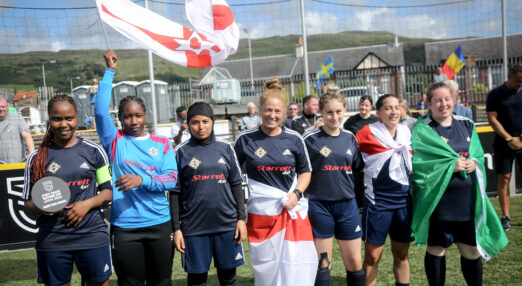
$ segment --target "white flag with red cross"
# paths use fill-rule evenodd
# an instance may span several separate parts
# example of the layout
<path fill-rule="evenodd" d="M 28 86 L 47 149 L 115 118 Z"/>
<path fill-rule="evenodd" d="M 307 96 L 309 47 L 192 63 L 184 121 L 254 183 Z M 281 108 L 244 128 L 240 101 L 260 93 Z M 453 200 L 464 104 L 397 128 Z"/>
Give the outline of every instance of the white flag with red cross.
<path fill-rule="evenodd" d="M 172 21 L 128 0 L 96 0 L 99 13 L 102 20 L 120 33 L 163 58 L 180 65 L 201 68 L 221 63 L 230 55 L 236 52 L 239 41 L 239 30 L 232 13 L 225 0 L 186 0 L 185 4 L 187 18 L 194 27 L 196 31 Z"/>

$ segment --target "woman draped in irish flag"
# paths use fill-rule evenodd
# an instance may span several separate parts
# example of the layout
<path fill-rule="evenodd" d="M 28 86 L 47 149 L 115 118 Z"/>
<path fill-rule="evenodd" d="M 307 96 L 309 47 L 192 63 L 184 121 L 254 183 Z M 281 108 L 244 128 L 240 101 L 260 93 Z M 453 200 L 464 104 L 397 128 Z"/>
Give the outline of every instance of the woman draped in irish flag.
<path fill-rule="evenodd" d="M 393 268 L 397 285 L 409 285 L 410 271 L 408 256 L 409 245 L 412 240 L 410 224 L 411 224 L 411 204 L 409 174 L 411 170 L 410 130 L 405 125 L 399 124 L 400 118 L 400 108 L 399 99 L 394 95 L 388 94 L 380 97 L 376 103 L 377 115 L 380 121 L 366 126 L 357 133 L 356 137 L 365 163 L 364 174 L 364 181 L 366 186 L 362 217 L 363 233 L 363 239 L 365 243 L 365 256 L 363 264 L 367 285 L 376 285 L 378 265 L 380 260 L 387 235 L 390 235 L 393 258 Z"/>
<path fill-rule="evenodd" d="M 302 196 L 309 183 L 311 175 L 311 165 L 304 141 L 298 133 L 282 126 L 285 118 L 285 96 L 281 91 L 282 87 L 275 78 L 266 83 L 267 89 L 260 98 L 260 112 L 263 124 L 258 128 L 251 129 L 244 132 L 237 138 L 234 146 L 240 165 L 245 164 L 248 176 L 248 185 L 251 193 L 248 202 L 248 235 L 250 255 L 255 277 L 255 285 L 314 285 L 318 261 L 313 241 L 312 229 L 307 215 L 308 201 Z"/>
<path fill-rule="evenodd" d="M 412 178 L 414 182 L 412 230 L 417 244 L 428 244 L 425 259 L 425 269 L 429 285 L 444 285 L 446 266 L 445 256 L 447 248 L 455 242 L 461 254 L 460 262 L 463 275 L 468 285 L 482 285 L 482 257 L 488 260 L 502 249 L 508 242 L 507 238 L 485 192 L 486 182 L 484 164 L 484 153 L 472 121 L 464 117 L 451 115 L 454 105 L 449 88 L 443 83 L 431 83 L 428 89 L 428 107 L 431 113 L 419 119 L 413 130 L 412 140 L 413 158 L 413 174 Z"/>

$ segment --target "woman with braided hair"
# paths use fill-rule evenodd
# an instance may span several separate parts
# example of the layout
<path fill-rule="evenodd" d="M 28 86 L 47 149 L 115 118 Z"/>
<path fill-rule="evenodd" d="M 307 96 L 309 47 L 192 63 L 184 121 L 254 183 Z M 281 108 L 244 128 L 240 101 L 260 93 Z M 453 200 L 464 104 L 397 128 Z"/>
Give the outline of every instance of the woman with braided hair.
<path fill-rule="evenodd" d="M 99 145 L 75 136 L 78 121 L 76 105 L 72 97 L 65 95 L 57 95 L 50 99 L 48 105 L 48 114 L 49 120 L 47 132 L 38 150 L 30 154 L 25 168 L 24 177 L 23 199 L 28 210 L 39 215 L 37 222 L 39 229 L 35 247 L 37 252 L 38 282 L 48 285 L 70 285 L 74 262 L 88 285 L 109 285 L 109 278 L 112 273 L 108 230 L 99 207 L 112 200 L 112 186 L 107 155 Z M 71 192 L 70 203 L 64 210 L 50 213 L 37 209 L 31 197 L 32 186 L 40 179 L 47 176 L 56 176 L 68 184 Z"/>
<path fill-rule="evenodd" d="M 145 132 L 146 109 L 142 100 L 135 96 L 129 96 L 122 99 L 119 104 L 118 117 L 122 124 L 123 130 L 116 130 L 109 112 L 111 96 L 112 82 L 117 64 L 117 55 L 109 49 L 105 55 L 107 67 L 103 79 L 99 84 L 95 107 L 97 130 L 101 142 L 110 157 L 115 188 L 113 192 L 113 201 L 110 219 L 111 224 L 112 254 L 119 285 L 171 285 L 171 277 L 174 252 L 172 238 L 173 232 L 171 223 L 170 208 L 164 192 L 174 189 L 177 181 L 177 168 L 176 159 L 170 143 L 167 138 L 152 135 Z"/>

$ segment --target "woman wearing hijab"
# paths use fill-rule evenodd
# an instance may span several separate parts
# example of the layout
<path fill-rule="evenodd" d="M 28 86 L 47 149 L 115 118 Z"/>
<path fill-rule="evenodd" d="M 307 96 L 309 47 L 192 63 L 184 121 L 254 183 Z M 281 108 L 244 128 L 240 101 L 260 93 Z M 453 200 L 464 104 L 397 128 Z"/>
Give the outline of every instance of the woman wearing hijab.
<path fill-rule="evenodd" d="M 216 268 L 220 285 L 237 285 L 236 278 L 236 268 L 244 263 L 244 256 L 241 243 L 246 237 L 246 221 L 245 204 L 241 173 L 233 148 L 227 141 L 216 139 L 213 131 L 214 121 L 213 111 L 209 105 L 202 102 L 198 102 L 189 107 L 187 115 L 189 129 L 191 136 L 189 140 L 182 143 L 175 148 L 178 171 L 179 182 L 171 196 L 171 209 L 173 214 L 174 242 L 177 250 L 184 254 L 184 267 L 188 275 L 188 285 L 205 285 L 212 257 Z"/>

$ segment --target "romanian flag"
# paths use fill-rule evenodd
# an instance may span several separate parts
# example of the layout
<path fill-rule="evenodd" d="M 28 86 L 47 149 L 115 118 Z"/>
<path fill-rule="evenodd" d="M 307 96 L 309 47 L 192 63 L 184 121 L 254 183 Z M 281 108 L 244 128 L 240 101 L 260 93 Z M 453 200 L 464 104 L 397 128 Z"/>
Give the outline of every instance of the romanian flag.
<path fill-rule="evenodd" d="M 442 72 L 446 75 L 449 80 L 453 79 L 456 74 L 462 69 L 465 64 L 465 60 L 463 54 L 462 47 L 459 45 L 457 49 L 453 52 L 447 60 L 442 68 Z"/>
<path fill-rule="evenodd" d="M 317 71 L 316 75 L 317 83 L 317 89 L 320 90 L 320 86 L 323 80 L 330 77 L 330 75 L 334 73 L 335 72 L 335 68 L 333 67 L 334 63 L 332 56 L 330 56 L 321 66 Z"/>

